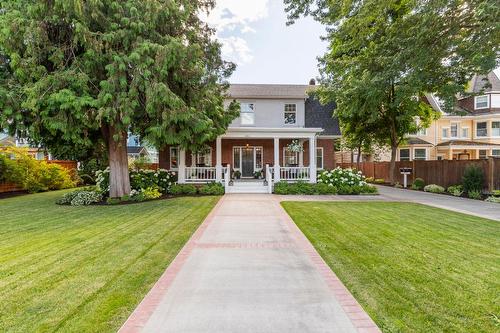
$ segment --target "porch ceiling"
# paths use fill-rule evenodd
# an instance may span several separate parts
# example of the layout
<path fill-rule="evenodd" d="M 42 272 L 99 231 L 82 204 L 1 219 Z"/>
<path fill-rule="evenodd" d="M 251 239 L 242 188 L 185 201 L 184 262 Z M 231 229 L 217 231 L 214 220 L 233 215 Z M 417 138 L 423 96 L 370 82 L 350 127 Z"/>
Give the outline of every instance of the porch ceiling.
<path fill-rule="evenodd" d="M 311 138 L 323 132 L 323 129 L 319 128 L 273 128 L 251 127 L 247 128 L 241 127 L 236 128 L 229 128 L 225 134 L 220 137 L 225 138 L 270 138 L 268 139 L 277 138 Z"/>

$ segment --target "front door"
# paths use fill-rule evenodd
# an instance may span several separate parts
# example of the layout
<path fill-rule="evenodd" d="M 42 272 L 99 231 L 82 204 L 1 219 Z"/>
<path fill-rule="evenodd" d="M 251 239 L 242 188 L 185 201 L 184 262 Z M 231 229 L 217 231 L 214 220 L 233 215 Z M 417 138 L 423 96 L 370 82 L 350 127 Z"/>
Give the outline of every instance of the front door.
<path fill-rule="evenodd" d="M 242 177 L 253 177 L 254 169 L 254 148 L 252 147 L 250 148 L 242 148 L 242 155 L 241 162 L 242 166 L 241 167 L 241 171 Z"/>

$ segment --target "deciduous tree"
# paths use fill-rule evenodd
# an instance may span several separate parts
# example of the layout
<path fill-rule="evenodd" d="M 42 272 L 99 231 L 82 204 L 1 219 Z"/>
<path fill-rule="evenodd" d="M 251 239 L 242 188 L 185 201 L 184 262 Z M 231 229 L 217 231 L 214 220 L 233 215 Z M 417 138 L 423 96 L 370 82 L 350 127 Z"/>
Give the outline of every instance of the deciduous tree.
<path fill-rule="evenodd" d="M 320 95 L 325 103 L 334 99 L 337 104 L 336 114 L 345 125 L 362 120 L 379 140 L 384 141 L 391 147 L 391 179 L 393 183 L 397 148 L 408 133 L 415 131 L 417 127 L 427 125 L 435 115 L 423 98 L 425 93 L 435 93 L 444 100 L 448 111 L 452 111 L 457 94 L 463 94 L 467 83 L 475 73 L 485 73 L 496 67 L 500 42 L 498 19 L 500 12 L 497 0 L 443 0 L 431 1 L 409 0 L 366 0 L 362 1 L 324 0 L 284 0 L 290 23 L 302 15 L 310 15 L 327 26 L 328 52 L 320 59 L 321 81 Z"/>

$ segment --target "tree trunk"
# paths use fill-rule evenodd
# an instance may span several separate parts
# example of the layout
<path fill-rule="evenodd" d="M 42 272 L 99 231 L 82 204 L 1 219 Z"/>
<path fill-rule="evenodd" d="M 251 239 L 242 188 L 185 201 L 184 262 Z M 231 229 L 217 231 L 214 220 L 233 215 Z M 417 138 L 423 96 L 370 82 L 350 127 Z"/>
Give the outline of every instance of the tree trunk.
<path fill-rule="evenodd" d="M 395 167 L 397 152 L 398 144 L 391 144 L 391 151 L 390 170 L 389 169 L 390 177 L 390 181 L 391 185 L 394 185 L 395 183 Z"/>
<path fill-rule="evenodd" d="M 108 140 L 109 159 L 110 173 L 109 177 L 110 191 L 109 195 L 111 198 L 120 197 L 130 194 L 131 189 L 129 175 L 128 167 L 127 144 L 127 132 L 118 130 L 110 124 L 108 132 Z M 119 136 L 118 140 L 113 139 L 115 135 Z"/>

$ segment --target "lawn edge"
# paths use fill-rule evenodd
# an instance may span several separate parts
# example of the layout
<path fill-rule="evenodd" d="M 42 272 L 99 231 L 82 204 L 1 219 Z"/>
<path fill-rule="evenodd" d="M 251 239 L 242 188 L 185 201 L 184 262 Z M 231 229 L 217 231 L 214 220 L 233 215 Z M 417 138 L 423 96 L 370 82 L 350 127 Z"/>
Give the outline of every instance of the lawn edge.
<path fill-rule="evenodd" d="M 225 197 L 221 196 L 215 205 L 178 253 L 165 270 L 160 277 L 137 306 L 117 332 L 124 333 L 132 333 L 141 331 L 165 295 L 194 249 L 197 242 L 213 220 Z"/>
<path fill-rule="evenodd" d="M 309 240 L 295 223 L 279 199 L 275 199 L 275 204 L 279 206 L 279 213 L 281 218 L 285 222 L 300 248 L 308 255 L 315 267 L 323 278 L 325 282 L 332 292 L 342 308 L 356 328 L 359 333 L 377 333 L 381 331 L 373 320 L 358 302 L 317 251 Z"/>

